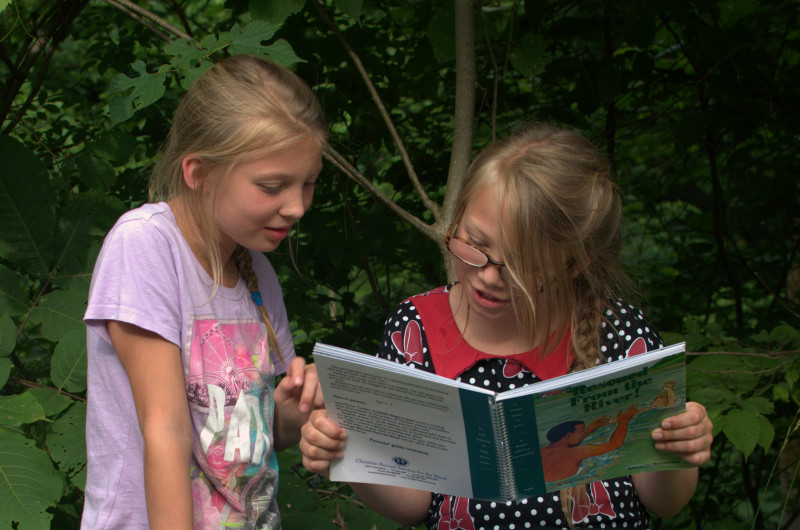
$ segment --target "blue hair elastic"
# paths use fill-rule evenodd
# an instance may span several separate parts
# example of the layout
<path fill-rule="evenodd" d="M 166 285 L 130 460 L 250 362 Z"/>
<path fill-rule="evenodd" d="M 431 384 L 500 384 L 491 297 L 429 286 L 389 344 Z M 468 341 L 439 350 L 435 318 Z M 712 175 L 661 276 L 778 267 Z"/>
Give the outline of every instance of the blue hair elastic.
<path fill-rule="evenodd" d="M 264 304 L 263 303 L 260 291 L 256 291 L 251 294 L 252 301 L 253 300 L 257 306 L 261 306 Z"/>

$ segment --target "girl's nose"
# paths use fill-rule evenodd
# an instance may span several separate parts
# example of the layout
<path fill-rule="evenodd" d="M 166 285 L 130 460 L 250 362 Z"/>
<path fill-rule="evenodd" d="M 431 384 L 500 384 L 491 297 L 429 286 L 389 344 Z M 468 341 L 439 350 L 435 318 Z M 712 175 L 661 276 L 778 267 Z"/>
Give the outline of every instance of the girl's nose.
<path fill-rule="evenodd" d="M 489 263 L 484 267 L 479 269 L 478 273 L 481 280 L 488 284 L 501 283 L 505 283 L 505 280 L 502 274 L 502 267 L 491 263 Z"/>
<path fill-rule="evenodd" d="M 305 196 L 304 190 L 300 189 L 287 190 L 286 199 L 279 212 L 282 216 L 287 218 L 298 219 L 302 217 L 309 206 L 311 202 Z"/>

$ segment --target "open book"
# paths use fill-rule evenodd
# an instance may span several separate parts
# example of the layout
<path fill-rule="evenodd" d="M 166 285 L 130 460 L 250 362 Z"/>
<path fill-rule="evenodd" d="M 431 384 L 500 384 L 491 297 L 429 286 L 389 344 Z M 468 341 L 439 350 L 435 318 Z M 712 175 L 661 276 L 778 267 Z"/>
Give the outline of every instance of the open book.
<path fill-rule="evenodd" d="M 446 494 L 495 501 L 517 500 L 575 485 L 647 471 L 689 467 L 685 461 L 671 453 L 657 451 L 649 434 L 666 418 L 685 411 L 685 343 L 678 344 L 501 393 L 497 393 L 372 356 L 318 343 L 313 353 L 329 417 L 349 432 L 343 459 L 331 463 L 330 480 L 394 485 Z"/>

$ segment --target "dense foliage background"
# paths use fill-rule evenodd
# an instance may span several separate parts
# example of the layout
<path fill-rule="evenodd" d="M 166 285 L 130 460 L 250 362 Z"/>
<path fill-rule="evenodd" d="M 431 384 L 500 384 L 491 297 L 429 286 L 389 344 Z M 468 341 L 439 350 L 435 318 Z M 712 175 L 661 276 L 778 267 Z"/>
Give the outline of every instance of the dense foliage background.
<path fill-rule="evenodd" d="M 715 425 L 714 453 L 691 504 L 674 520 L 654 521 L 655 528 L 797 528 L 800 524 L 800 422 L 799 252 L 798 247 L 800 140 L 800 7 L 796 1 L 511 0 L 430 2 L 423 0 L 169 0 L 136 5 L 128 0 L 0 0 L 0 128 L 0 528 L 77 528 L 85 478 L 85 332 L 82 319 L 92 266 L 104 234 L 120 213 L 145 201 L 146 178 L 178 99 L 192 79 L 216 58 L 235 53 L 264 54 L 293 68 L 314 87 L 325 108 L 332 133 L 327 166 L 312 207 L 293 241 L 298 270 L 294 270 L 285 247 L 270 255 L 281 275 L 299 354 L 309 355 L 315 340 L 374 352 L 385 315 L 404 297 L 448 281 L 441 243 L 451 202 L 469 159 L 493 138 L 529 120 L 558 121 L 586 132 L 612 159 L 625 195 L 627 222 L 625 261 L 641 290 L 640 305 L 669 341 L 686 340 L 691 353 L 689 395 L 707 406 Z M 285 528 L 397 528 L 360 506 L 347 487 L 305 474 L 292 450 L 282 453 L 281 498 Z"/>

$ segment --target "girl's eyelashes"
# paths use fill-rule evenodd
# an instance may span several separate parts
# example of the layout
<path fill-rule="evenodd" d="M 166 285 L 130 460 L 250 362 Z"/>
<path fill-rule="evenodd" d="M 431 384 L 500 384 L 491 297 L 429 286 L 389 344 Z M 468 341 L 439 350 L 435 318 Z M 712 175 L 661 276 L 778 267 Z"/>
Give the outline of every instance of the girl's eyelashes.
<path fill-rule="evenodd" d="M 275 194 L 280 192 L 283 188 L 282 184 L 261 184 L 260 187 L 263 191 L 269 194 Z"/>

